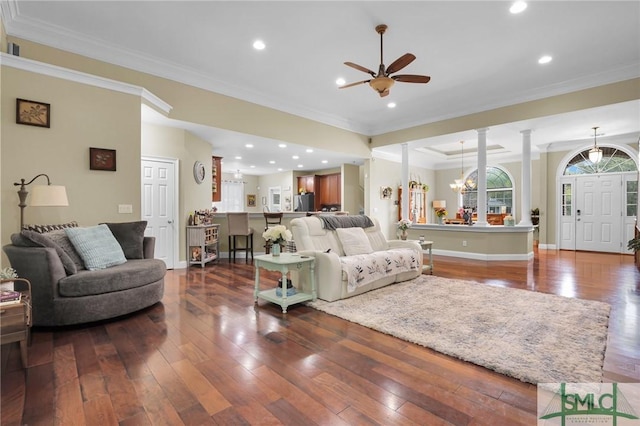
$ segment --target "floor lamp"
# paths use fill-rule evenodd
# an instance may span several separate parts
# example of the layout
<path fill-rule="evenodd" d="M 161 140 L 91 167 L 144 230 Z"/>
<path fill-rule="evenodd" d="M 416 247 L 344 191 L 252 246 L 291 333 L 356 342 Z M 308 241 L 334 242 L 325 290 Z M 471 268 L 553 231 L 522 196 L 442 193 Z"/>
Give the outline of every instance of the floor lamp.
<path fill-rule="evenodd" d="M 39 174 L 28 182 L 23 178 L 19 183 L 15 181 L 14 186 L 21 186 L 18 191 L 20 212 L 20 230 L 22 230 L 24 222 L 24 208 L 27 206 L 26 199 L 29 192 L 24 188 L 34 182 L 39 177 L 44 176 L 47 180 L 47 185 L 34 185 L 32 191 L 30 202 L 30 206 L 69 206 L 65 187 L 58 185 L 51 185 L 49 177 L 45 174 Z"/>

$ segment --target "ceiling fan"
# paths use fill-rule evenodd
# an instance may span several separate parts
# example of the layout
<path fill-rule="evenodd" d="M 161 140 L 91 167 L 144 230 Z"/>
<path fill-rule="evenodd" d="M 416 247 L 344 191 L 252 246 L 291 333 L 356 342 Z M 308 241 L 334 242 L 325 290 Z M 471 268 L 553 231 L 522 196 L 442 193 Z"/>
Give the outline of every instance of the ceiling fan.
<path fill-rule="evenodd" d="M 380 64 L 377 74 L 373 71 L 357 64 L 350 62 L 346 62 L 343 64 L 369 74 L 374 78 L 340 86 L 339 88 L 342 89 L 362 84 L 367 83 L 382 97 L 389 95 L 389 89 L 394 85 L 395 81 L 411 83 L 427 83 L 432 79 L 428 76 L 407 74 L 391 76 L 391 74 L 399 71 L 416 59 L 414 55 L 410 53 L 404 54 L 385 69 L 383 61 L 383 35 L 387 29 L 387 25 L 382 24 L 375 27 L 376 32 L 380 34 Z"/>

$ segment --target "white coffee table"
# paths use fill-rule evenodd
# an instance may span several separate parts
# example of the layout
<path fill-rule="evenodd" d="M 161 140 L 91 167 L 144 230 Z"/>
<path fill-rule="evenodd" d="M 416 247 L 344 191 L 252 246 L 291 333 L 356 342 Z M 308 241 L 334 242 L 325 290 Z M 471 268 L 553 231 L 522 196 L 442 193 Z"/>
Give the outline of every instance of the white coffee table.
<path fill-rule="evenodd" d="M 294 304 L 310 300 L 316 300 L 317 296 L 315 282 L 315 257 L 304 256 L 294 253 L 281 253 L 278 257 L 271 254 L 261 255 L 254 257 L 255 275 L 255 284 L 254 293 L 255 303 L 257 304 L 259 298 L 278 304 L 282 307 L 283 314 L 287 312 L 287 307 Z M 307 271 L 311 284 L 311 293 L 304 293 L 299 290 L 293 296 L 287 296 L 287 274 L 294 269 L 299 271 L 303 269 Z M 271 271 L 279 271 L 282 275 L 282 296 L 276 295 L 276 288 L 272 288 L 268 290 L 260 290 L 260 268 Z"/>

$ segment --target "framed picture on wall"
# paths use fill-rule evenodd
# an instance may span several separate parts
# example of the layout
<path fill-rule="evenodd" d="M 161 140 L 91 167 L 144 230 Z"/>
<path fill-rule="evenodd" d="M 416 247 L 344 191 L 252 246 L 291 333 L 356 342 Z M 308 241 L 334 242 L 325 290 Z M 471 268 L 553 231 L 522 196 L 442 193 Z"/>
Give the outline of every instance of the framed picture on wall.
<path fill-rule="evenodd" d="M 16 103 L 16 123 L 21 124 L 41 127 L 50 128 L 50 104 L 46 103 L 17 98 Z"/>
<path fill-rule="evenodd" d="M 116 171 L 116 150 L 99 148 L 90 148 L 90 169 L 93 170 Z"/>
<path fill-rule="evenodd" d="M 256 207 L 256 195 L 254 194 L 248 194 L 247 197 L 247 207 Z"/>

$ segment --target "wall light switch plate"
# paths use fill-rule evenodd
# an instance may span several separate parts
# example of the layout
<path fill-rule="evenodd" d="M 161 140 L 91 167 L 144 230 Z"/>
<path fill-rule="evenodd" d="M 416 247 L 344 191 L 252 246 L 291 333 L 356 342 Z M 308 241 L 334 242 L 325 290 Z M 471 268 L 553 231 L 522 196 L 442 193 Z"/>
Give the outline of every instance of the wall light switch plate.
<path fill-rule="evenodd" d="M 132 207 L 132 205 L 128 204 L 121 204 L 119 205 L 118 206 L 118 213 L 129 214 L 130 214 L 133 212 Z"/>

